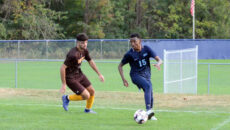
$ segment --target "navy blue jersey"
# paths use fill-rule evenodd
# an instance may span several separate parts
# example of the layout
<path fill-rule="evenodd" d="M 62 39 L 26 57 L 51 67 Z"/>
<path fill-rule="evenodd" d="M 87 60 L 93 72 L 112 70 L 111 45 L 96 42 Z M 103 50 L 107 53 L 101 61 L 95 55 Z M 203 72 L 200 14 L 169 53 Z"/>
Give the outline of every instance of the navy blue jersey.
<path fill-rule="evenodd" d="M 143 46 L 143 47 L 140 52 L 135 51 L 132 47 L 124 56 L 121 62 L 123 63 L 121 64 L 125 64 L 129 63 L 131 68 L 130 75 L 137 74 L 137 73 L 142 74 L 144 71 L 144 73 L 148 73 L 150 75 L 151 71 L 150 73 L 150 59 L 151 57 L 154 58 L 156 57 L 156 53 L 151 49 L 147 46 Z"/>

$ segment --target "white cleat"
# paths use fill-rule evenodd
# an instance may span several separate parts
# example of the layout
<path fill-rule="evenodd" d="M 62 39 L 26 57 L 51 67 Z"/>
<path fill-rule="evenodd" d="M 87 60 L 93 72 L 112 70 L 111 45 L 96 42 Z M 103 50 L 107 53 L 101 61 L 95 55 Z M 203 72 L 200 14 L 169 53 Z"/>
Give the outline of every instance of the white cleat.
<path fill-rule="evenodd" d="M 152 116 L 150 120 L 155 120 L 156 122 L 157 118 L 154 116 Z"/>

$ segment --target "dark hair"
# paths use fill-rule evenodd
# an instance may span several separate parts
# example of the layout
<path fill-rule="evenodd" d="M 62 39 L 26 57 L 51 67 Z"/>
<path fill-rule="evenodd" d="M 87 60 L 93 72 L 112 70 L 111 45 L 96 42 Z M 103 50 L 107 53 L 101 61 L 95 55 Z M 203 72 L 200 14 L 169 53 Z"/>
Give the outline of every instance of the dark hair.
<path fill-rule="evenodd" d="M 130 37 L 130 38 L 134 38 L 135 37 L 140 38 L 140 35 L 137 33 L 133 33 L 135 34 L 131 34 Z"/>
<path fill-rule="evenodd" d="M 88 40 L 88 36 L 84 33 L 79 33 L 76 37 L 77 41 L 84 41 Z"/>

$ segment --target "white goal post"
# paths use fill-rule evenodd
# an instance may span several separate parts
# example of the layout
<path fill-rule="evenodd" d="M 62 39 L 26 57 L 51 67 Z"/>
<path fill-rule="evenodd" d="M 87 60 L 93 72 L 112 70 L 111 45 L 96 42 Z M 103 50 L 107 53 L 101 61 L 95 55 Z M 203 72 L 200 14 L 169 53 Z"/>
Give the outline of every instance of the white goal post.
<path fill-rule="evenodd" d="M 171 51 L 164 50 L 164 93 L 182 93 L 193 94 L 197 94 L 197 74 L 198 54 L 198 47 L 197 44 L 195 48 L 184 49 L 180 50 L 169 50 Z"/>

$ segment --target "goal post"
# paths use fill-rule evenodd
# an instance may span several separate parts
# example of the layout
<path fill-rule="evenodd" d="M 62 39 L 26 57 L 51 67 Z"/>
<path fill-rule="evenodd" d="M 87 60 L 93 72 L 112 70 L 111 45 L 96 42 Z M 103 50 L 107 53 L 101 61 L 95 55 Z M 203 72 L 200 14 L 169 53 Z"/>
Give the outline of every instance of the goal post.
<path fill-rule="evenodd" d="M 197 92 L 197 74 L 198 54 L 198 46 L 197 46 L 194 48 L 185 49 L 179 50 L 169 50 L 171 51 L 164 50 L 164 93 L 179 93 L 196 94 Z"/>

